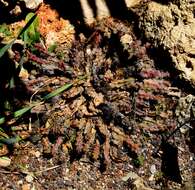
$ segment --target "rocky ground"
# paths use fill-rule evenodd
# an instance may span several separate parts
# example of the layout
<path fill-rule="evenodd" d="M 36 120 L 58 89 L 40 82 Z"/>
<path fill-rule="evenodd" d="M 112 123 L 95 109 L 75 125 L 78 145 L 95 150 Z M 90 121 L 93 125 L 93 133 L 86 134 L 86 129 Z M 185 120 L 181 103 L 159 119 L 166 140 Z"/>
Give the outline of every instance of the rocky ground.
<path fill-rule="evenodd" d="M 55 10 L 52 3 L 46 1 L 36 10 L 39 20 L 39 29 L 42 41 L 25 48 L 23 41 L 17 40 L 8 53 L 2 60 L 11 66 L 7 68 L 6 64 L 1 71 L 1 77 L 12 68 L 14 74 L 16 71 L 12 66 L 22 62 L 23 66 L 15 78 L 15 88 L 9 90 L 6 85 L 1 85 L 3 92 L 2 100 L 9 100 L 12 105 L 12 112 L 26 105 L 37 104 L 28 113 L 17 119 L 10 117 L 10 110 L 4 108 L 0 113 L 9 116 L 7 122 L 2 125 L 1 137 L 0 182 L 2 189 L 41 189 L 134 189 L 141 190 L 164 189 L 194 189 L 195 172 L 194 168 L 195 138 L 194 134 L 195 124 L 194 68 L 194 43 L 193 26 L 195 3 L 181 0 L 164 3 L 149 1 L 144 1 L 129 8 L 128 13 L 131 17 L 120 18 L 116 15 L 111 15 L 103 19 L 95 20 L 92 24 L 83 26 L 74 23 L 70 20 L 64 19 L 60 13 L 59 9 Z M 65 84 L 69 85 L 66 90 L 42 103 L 43 97 Z M 21 21 L 9 25 L 13 36 L 25 22 Z M 4 34 L 1 43 L 7 43 L 11 37 Z M 13 75 L 0 78 L 3 82 L 10 81 Z"/>

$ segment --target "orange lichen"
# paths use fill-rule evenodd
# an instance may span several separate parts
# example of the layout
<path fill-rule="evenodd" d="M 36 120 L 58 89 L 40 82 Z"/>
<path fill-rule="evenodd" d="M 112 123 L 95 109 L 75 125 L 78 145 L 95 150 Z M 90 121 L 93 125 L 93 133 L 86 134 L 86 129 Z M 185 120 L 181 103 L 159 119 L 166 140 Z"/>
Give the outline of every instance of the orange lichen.
<path fill-rule="evenodd" d="M 40 22 L 39 30 L 42 36 L 46 38 L 51 38 L 52 35 L 52 40 L 58 43 L 63 44 L 61 43 L 66 43 L 72 42 L 72 41 L 74 38 L 74 32 L 75 34 L 74 28 L 70 23 L 68 20 L 64 20 L 64 19 L 60 17 L 56 10 L 52 9 L 49 5 L 43 3 L 37 11 L 37 14 L 39 18 L 39 24 Z"/>
<path fill-rule="evenodd" d="M 58 31 L 62 29 L 66 24 L 66 21 L 62 19 L 60 19 L 58 14 L 54 9 L 53 11 L 49 5 L 42 4 L 38 10 L 37 9 L 37 14 L 39 18 L 40 26 L 40 31 L 43 36 L 45 36 L 48 32 L 52 30 L 53 31 Z"/>

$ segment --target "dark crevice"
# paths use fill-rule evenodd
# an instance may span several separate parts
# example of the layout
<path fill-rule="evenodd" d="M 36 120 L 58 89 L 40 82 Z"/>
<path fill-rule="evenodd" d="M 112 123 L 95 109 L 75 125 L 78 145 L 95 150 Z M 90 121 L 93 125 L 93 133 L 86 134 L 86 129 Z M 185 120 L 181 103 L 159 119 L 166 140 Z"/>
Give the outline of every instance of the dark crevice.
<path fill-rule="evenodd" d="M 182 183 L 182 180 L 179 168 L 178 159 L 178 148 L 174 146 L 167 142 L 162 142 L 161 148 L 163 153 L 162 156 L 162 161 L 161 170 L 166 178 L 168 178 L 168 179 L 178 183 Z"/>

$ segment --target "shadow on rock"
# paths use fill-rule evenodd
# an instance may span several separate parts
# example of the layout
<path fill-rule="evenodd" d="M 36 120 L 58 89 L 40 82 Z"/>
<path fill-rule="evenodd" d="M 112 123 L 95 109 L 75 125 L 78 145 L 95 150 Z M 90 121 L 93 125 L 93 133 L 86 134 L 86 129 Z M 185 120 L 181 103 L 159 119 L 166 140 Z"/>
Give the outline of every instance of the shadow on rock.
<path fill-rule="evenodd" d="M 182 183 L 182 180 L 179 168 L 178 159 L 178 151 L 177 147 L 174 146 L 167 142 L 162 142 L 162 150 L 163 152 L 162 157 L 162 161 L 161 170 L 166 178 L 170 180 L 178 183 Z"/>

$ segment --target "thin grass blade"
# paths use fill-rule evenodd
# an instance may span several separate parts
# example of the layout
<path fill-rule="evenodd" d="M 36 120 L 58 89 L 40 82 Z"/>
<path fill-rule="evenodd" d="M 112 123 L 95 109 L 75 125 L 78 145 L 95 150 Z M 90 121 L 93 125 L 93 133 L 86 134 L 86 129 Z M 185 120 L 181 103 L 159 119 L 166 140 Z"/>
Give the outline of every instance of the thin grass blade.
<path fill-rule="evenodd" d="M 6 138 L 10 138 L 9 137 L 1 127 L 0 129 L 0 137 Z"/>
<path fill-rule="evenodd" d="M 11 48 L 11 47 L 14 43 L 16 39 L 13 40 L 9 43 L 5 45 L 5 46 L 0 49 L 0 59 L 2 57 L 9 48 Z"/>
<path fill-rule="evenodd" d="M 9 48 L 12 48 L 10 47 L 14 44 L 15 40 L 19 38 L 28 28 L 33 22 L 36 18 L 37 17 L 36 13 L 27 23 L 19 33 L 17 37 L 18 38 L 13 39 L 10 43 L 6 44 L 3 48 L 0 49 L 0 59 L 2 57 Z"/>
<path fill-rule="evenodd" d="M 14 137 L 8 138 L 0 138 L 0 142 L 10 145 L 14 144 L 20 141 L 22 139 L 18 136 Z"/>
<path fill-rule="evenodd" d="M 29 111 L 34 107 L 34 105 L 30 105 L 32 106 L 25 107 L 21 109 L 14 112 L 14 118 L 16 118 L 23 115 L 24 114 Z"/>
<path fill-rule="evenodd" d="M 5 123 L 5 117 L 1 117 L 0 120 L 0 125 L 4 123 Z"/>
<path fill-rule="evenodd" d="M 28 29 L 35 19 L 36 19 L 37 15 L 36 14 L 33 16 L 32 17 L 23 28 L 20 32 L 17 37 L 17 39 Z"/>
<path fill-rule="evenodd" d="M 55 90 L 47 95 L 43 97 L 43 100 L 47 100 L 58 95 L 64 91 L 68 89 L 74 85 L 71 83 L 70 84 L 66 84 L 59 88 Z"/>

